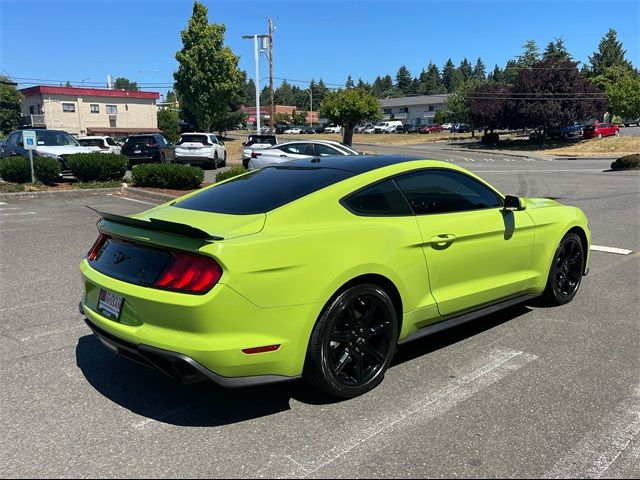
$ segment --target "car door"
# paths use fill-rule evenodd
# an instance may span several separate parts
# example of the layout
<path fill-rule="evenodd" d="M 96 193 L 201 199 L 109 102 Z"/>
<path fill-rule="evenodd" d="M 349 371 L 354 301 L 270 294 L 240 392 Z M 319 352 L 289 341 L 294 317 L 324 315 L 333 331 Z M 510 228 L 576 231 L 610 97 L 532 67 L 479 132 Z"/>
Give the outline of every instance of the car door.
<path fill-rule="evenodd" d="M 528 276 L 534 241 L 534 224 L 525 211 L 503 211 L 502 198 L 486 185 L 465 173 L 444 169 L 429 169 L 410 173 L 397 178 L 396 182 L 414 210 L 423 237 L 423 251 L 427 262 L 431 292 L 437 303 L 440 314 L 446 316 L 519 294 L 523 289 Z"/>
<path fill-rule="evenodd" d="M 314 156 L 328 156 L 345 155 L 341 151 L 327 145 L 321 144 L 313 144 Z"/>

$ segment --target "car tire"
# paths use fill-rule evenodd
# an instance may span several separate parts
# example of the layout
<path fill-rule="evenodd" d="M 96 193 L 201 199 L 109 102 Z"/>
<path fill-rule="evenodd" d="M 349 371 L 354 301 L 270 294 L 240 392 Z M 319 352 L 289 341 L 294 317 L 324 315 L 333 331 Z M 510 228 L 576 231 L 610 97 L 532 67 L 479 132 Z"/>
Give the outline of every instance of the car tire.
<path fill-rule="evenodd" d="M 214 156 L 212 166 L 215 171 L 218 167 L 218 155 L 216 151 L 214 154 Z"/>
<path fill-rule="evenodd" d="M 223 161 L 221 165 L 222 167 L 226 167 L 227 161 L 227 153 L 225 150 L 224 154 Z"/>
<path fill-rule="evenodd" d="M 569 233 L 563 237 L 554 254 L 550 268 L 546 287 L 542 299 L 543 303 L 548 306 L 559 306 L 570 302 L 575 296 L 580 286 L 585 264 L 585 255 L 582 243 L 577 234 L 573 233 Z"/>
<path fill-rule="evenodd" d="M 395 352 L 398 338 L 398 316 L 389 295 L 379 286 L 371 284 L 361 284 L 346 289 L 330 300 L 321 314 L 312 333 L 308 347 L 303 376 L 304 380 L 317 388 L 334 396 L 344 398 L 352 398 L 363 394 L 375 388 L 382 380 Z"/>

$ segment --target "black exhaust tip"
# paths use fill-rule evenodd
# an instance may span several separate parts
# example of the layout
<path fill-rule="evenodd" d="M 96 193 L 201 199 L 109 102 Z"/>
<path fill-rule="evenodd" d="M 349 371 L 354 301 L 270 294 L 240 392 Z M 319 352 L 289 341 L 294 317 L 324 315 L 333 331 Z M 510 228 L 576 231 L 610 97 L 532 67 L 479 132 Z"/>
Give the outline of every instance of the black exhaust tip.
<path fill-rule="evenodd" d="M 81 315 L 85 315 L 85 313 L 83 307 L 82 302 L 79 302 L 78 309 L 79 307 L 79 312 Z"/>

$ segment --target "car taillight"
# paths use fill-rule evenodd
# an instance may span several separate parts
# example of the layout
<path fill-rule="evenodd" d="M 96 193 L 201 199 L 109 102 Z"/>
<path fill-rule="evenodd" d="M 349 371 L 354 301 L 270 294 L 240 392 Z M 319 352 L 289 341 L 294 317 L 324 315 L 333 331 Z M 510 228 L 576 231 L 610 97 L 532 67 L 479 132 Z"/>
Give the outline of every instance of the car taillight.
<path fill-rule="evenodd" d="M 106 242 L 109 238 L 106 234 L 100 233 L 99 237 L 94 243 L 87 255 L 87 260 L 91 261 L 95 260 L 98 254 Z"/>
<path fill-rule="evenodd" d="M 172 259 L 158 280 L 154 283 L 154 287 L 170 290 L 179 291 L 190 293 L 204 293 L 210 290 L 220 279 L 222 275 L 222 269 L 216 261 L 210 258 L 178 252 L 172 252 Z"/>
<path fill-rule="evenodd" d="M 257 158 L 263 154 L 254 151 L 254 152 L 251 153 L 251 158 Z"/>

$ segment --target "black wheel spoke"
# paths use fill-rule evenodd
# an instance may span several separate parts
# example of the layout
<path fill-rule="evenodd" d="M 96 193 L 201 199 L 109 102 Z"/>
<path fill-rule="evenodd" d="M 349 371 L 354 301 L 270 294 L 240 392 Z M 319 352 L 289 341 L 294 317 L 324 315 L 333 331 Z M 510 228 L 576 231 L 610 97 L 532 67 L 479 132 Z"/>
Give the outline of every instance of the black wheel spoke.
<path fill-rule="evenodd" d="M 330 340 L 331 341 L 337 342 L 341 344 L 347 344 L 350 342 L 351 338 L 349 334 L 344 332 L 339 332 L 335 331 L 331 333 Z"/>
<path fill-rule="evenodd" d="M 346 348 L 338 361 L 338 362 L 334 368 L 334 372 L 337 374 L 340 374 L 344 368 L 352 359 L 351 353 L 350 353 L 348 348 Z"/>
<path fill-rule="evenodd" d="M 354 359 L 354 378 L 358 384 L 362 382 L 363 374 L 363 362 L 362 355 L 357 355 Z"/>
<path fill-rule="evenodd" d="M 370 324 L 372 320 L 377 307 L 377 302 L 372 300 L 367 307 L 361 319 L 360 318 L 360 323 L 363 328 L 365 328 Z"/>
<path fill-rule="evenodd" d="M 376 335 L 384 334 L 391 330 L 391 324 L 387 323 L 383 323 L 370 328 L 369 331 L 369 337 L 378 336 Z"/>
<path fill-rule="evenodd" d="M 376 362 L 376 363 L 380 364 L 384 363 L 385 359 L 385 358 L 384 354 L 376 349 L 370 344 L 367 343 L 362 346 L 362 351 L 372 357 Z"/>

